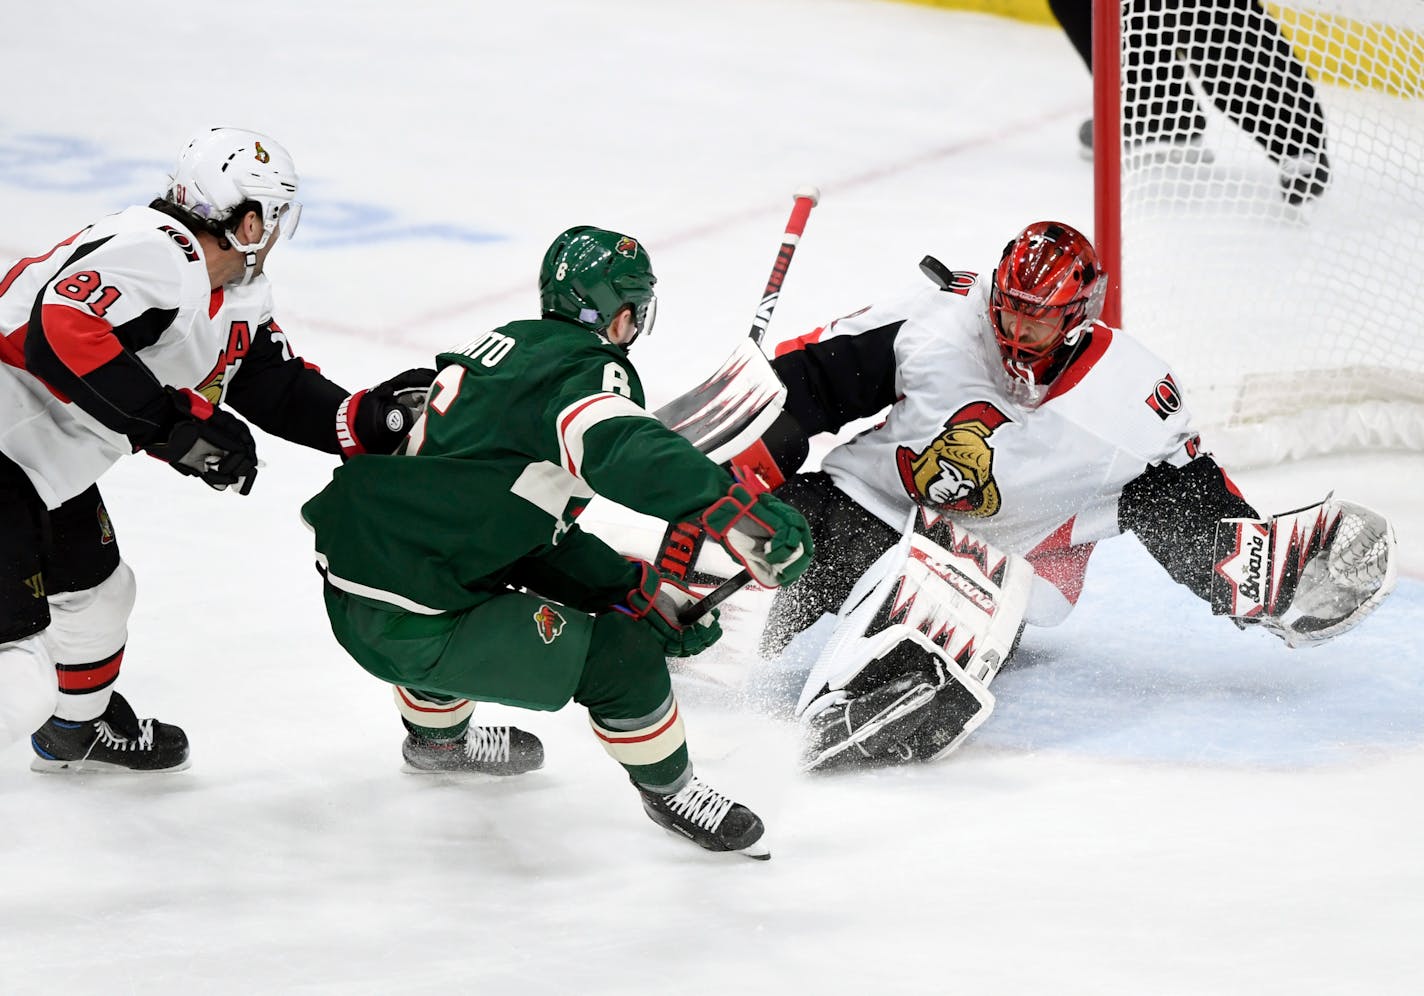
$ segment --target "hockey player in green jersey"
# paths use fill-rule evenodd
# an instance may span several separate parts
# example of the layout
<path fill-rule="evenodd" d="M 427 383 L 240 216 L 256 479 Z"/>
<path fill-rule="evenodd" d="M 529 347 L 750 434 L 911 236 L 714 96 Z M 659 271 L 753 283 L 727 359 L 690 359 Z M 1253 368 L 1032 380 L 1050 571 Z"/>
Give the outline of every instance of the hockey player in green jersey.
<path fill-rule="evenodd" d="M 611 756 L 626 768 L 652 820 L 710 850 L 768 857 L 761 819 L 693 774 L 665 657 L 696 654 L 721 635 L 715 611 L 685 624 L 677 615 L 694 598 L 647 563 L 627 560 L 574 522 L 594 493 L 669 522 L 696 520 L 765 586 L 793 582 L 809 565 L 813 546 L 804 518 L 774 497 L 748 489 L 651 416 L 626 349 L 653 325 L 655 278 L 644 246 L 626 235 L 580 226 L 561 234 L 545 254 L 539 279 L 542 319 L 517 321 L 485 333 L 461 349 L 442 354 L 426 408 L 399 456 L 355 456 L 302 511 L 313 530 L 328 614 L 337 640 L 367 671 L 395 685 L 409 731 L 406 759 L 420 768 L 465 735 L 473 700 L 555 711 L 572 699 L 588 709 L 594 733 Z M 495 747 L 508 772 L 542 764 L 542 745 L 529 733 L 506 727 L 510 740 Z"/>

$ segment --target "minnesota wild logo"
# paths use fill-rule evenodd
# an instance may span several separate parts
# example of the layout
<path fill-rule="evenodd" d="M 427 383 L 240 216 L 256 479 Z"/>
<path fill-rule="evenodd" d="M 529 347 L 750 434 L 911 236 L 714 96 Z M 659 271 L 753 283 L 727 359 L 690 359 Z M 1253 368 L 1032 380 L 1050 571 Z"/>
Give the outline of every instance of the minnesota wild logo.
<path fill-rule="evenodd" d="M 264 149 L 259 141 L 254 143 L 255 147 L 255 157 L 258 162 L 265 164 L 270 163 L 270 154 Z"/>
<path fill-rule="evenodd" d="M 638 245 L 636 241 L 630 237 L 623 235 L 615 245 L 615 251 L 629 258 L 635 258 L 638 250 Z"/>
<path fill-rule="evenodd" d="M 538 609 L 533 615 L 539 635 L 546 645 L 551 644 L 561 633 L 566 624 L 564 617 L 552 607 L 546 603 L 540 605 Z"/>

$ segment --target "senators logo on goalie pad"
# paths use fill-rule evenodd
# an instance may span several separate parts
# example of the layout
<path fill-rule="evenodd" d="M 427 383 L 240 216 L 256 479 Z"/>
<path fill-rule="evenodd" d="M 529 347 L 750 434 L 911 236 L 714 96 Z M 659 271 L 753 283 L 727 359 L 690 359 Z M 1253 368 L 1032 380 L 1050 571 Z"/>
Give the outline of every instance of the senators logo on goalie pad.
<path fill-rule="evenodd" d="M 903 486 L 912 501 L 948 512 L 960 512 L 975 517 L 995 516 L 1001 506 L 1001 497 L 992 473 L 993 449 L 989 441 L 994 431 L 1011 419 L 988 401 L 978 401 L 963 406 L 946 421 L 944 430 L 919 452 L 903 446 L 896 449 L 896 463 Z"/>

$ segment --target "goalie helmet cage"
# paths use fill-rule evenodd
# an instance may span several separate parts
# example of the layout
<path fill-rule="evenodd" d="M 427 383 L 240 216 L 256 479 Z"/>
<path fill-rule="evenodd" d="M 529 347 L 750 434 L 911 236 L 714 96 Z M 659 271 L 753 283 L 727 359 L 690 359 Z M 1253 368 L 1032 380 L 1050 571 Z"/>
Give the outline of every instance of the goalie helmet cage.
<path fill-rule="evenodd" d="M 1424 450 L 1424 17 L 1424 4 L 1415 0 L 1299 0 L 1262 4 L 1249 0 L 1096 0 L 1094 14 L 1094 149 L 1121 149 L 1121 156 L 1095 155 L 1095 241 L 1113 282 L 1103 320 L 1132 330 L 1171 363 L 1209 448 L 1234 466 L 1258 465 L 1359 448 Z M 1310 175 L 1323 150 L 1329 167 Z"/>

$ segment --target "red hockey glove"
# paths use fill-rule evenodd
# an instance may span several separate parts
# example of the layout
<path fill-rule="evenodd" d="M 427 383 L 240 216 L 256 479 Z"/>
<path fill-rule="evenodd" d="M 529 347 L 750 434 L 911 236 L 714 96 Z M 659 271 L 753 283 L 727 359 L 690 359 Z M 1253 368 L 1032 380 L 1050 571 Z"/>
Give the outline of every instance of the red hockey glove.
<path fill-rule="evenodd" d="M 735 483 L 725 497 L 708 508 L 701 516 L 701 523 L 711 537 L 722 545 L 732 557 L 744 565 L 758 583 L 766 587 L 776 587 L 796 580 L 810 564 L 815 549 L 809 526 L 798 511 L 768 493 L 756 494 L 742 483 Z"/>
<path fill-rule="evenodd" d="M 182 475 L 199 477 L 212 488 L 220 491 L 234 485 L 240 495 L 248 495 L 255 480 L 258 465 L 255 442 L 246 423 L 230 413 L 213 405 L 202 396 L 190 390 L 167 387 L 173 417 L 161 440 L 144 442 L 140 448 L 151 455 L 166 462 Z"/>
<path fill-rule="evenodd" d="M 693 656 L 708 648 L 720 638 L 722 631 L 719 621 L 719 611 L 715 609 L 691 622 L 679 622 L 678 613 L 682 608 L 697 601 L 696 596 L 673 580 L 661 575 L 645 561 L 633 561 L 640 570 L 639 584 L 626 595 L 626 605 L 615 606 L 621 611 L 650 625 L 662 642 L 666 656 L 675 657 Z"/>
<path fill-rule="evenodd" d="M 435 370 L 427 368 L 414 368 L 389 379 L 374 388 L 357 391 L 342 401 L 336 414 L 337 436 L 343 456 L 348 457 L 367 452 L 385 454 L 393 452 L 408 433 L 423 411 L 427 394 L 436 374 Z"/>

